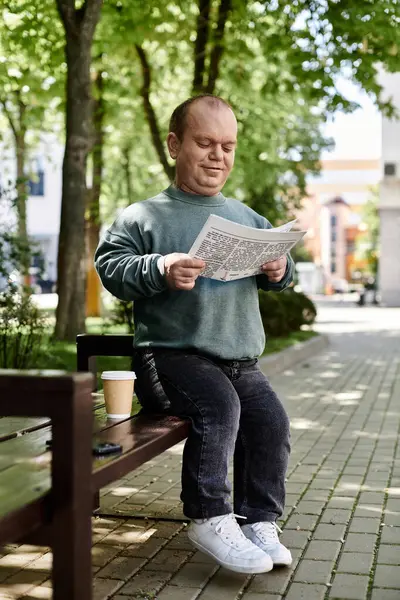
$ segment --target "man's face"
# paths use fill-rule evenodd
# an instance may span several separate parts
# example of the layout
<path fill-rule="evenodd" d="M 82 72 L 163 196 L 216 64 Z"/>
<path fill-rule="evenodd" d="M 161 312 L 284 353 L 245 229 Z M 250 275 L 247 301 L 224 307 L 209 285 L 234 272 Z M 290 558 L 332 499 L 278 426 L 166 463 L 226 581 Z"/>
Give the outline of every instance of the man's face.
<path fill-rule="evenodd" d="M 176 183 L 179 188 L 190 193 L 208 196 L 216 195 L 222 189 L 233 166 L 234 161 L 237 133 L 237 124 L 236 119 L 231 109 L 222 103 L 217 104 L 211 103 L 204 99 L 197 100 L 189 107 L 183 139 L 179 141 L 174 133 L 170 133 L 167 140 L 171 157 L 176 159 Z"/>

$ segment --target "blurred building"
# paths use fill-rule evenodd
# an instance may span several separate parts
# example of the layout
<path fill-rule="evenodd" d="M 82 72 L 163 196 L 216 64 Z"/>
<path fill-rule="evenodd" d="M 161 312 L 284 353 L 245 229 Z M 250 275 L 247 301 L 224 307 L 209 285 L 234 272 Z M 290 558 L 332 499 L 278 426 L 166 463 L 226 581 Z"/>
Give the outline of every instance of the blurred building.
<path fill-rule="evenodd" d="M 380 187 L 380 228 L 381 250 L 379 268 L 379 282 L 382 304 L 389 306 L 400 306 L 400 120 L 383 118 L 382 123 L 382 179 Z M 400 115 L 400 73 L 394 74 L 383 73 L 380 78 L 385 90 L 385 96 L 392 99 L 391 100 Z"/>
<path fill-rule="evenodd" d="M 356 249 L 357 243 L 365 234 L 365 225 L 362 220 L 362 208 L 372 196 L 380 181 L 381 171 L 379 159 L 371 160 L 326 160 L 321 163 L 320 175 L 309 178 L 307 187 L 308 197 L 303 200 L 302 207 L 297 214 L 299 228 L 308 230 L 303 243 L 312 256 L 314 262 L 323 275 L 325 291 L 345 291 L 347 282 L 359 280 L 360 273 L 367 269 L 367 264 L 357 256 Z"/>
<path fill-rule="evenodd" d="M 27 207 L 27 226 L 28 234 L 41 252 L 42 260 L 34 259 L 32 283 L 37 286 L 35 274 L 39 266 L 42 272 L 40 284 L 45 292 L 53 291 L 57 278 L 57 259 L 61 206 L 63 149 L 58 142 L 50 138 L 41 143 L 30 157 L 26 172 L 28 192 Z M 1 153 L 0 176 L 0 185 L 4 188 L 8 187 L 8 182 L 15 181 L 15 162 L 12 150 L 3 147 Z"/>

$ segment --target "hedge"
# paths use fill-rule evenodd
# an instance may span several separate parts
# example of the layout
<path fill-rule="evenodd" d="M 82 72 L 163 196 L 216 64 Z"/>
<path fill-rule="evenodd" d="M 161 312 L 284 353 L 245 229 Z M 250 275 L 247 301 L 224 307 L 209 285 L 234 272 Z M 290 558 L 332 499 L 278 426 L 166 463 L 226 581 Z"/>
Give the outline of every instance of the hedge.
<path fill-rule="evenodd" d="M 286 336 L 292 332 L 299 331 L 303 325 L 312 325 L 315 320 L 317 312 L 314 303 L 304 294 L 300 292 L 295 292 L 291 287 L 281 292 L 269 292 L 259 291 L 260 311 L 265 332 L 267 336 L 276 337 L 281 337 Z"/>

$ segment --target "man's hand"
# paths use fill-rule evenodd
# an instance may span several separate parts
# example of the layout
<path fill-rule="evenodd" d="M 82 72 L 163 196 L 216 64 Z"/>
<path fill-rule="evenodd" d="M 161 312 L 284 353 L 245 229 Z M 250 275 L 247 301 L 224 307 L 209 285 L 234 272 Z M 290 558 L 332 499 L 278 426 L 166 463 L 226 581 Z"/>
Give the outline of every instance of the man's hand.
<path fill-rule="evenodd" d="M 167 284 L 171 289 L 182 290 L 191 290 L 195 285 L 195 281 L 206 266 L 204 261 L 190 257 L 188 254 L 180 253 L 172 253 L 164 257 L 164 267 Z"/>
<path fill-rule="evenodd" d="M 267 275 L 268 279 L 271 283 L 277 283 L 281 281 L 285 274 L 287 265 L 287 260 L 286 255 L 276 260 L 265 263 L 261 268 L 264 274 Z"/>

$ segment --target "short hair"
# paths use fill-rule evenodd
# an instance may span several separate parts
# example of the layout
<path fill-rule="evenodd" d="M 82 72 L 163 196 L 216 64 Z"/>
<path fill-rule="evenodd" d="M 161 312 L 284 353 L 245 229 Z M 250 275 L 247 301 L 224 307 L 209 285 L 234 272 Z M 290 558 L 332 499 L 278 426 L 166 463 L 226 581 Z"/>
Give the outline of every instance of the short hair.
<path fill-rule="evenodd" d="M 212 94 L 208 94 L 204 93 L 196 96 L 190 97 L 174 109 L 170 119 L 169 128 L 169 133 L 174 133 L 180 141 L 183 139 L 189 107 L 195 102 L 201 99 L 207 99 L 214 105 L 223 104 L 233 111 L 232 106 L 227 101 L 220 97 Z"/>

